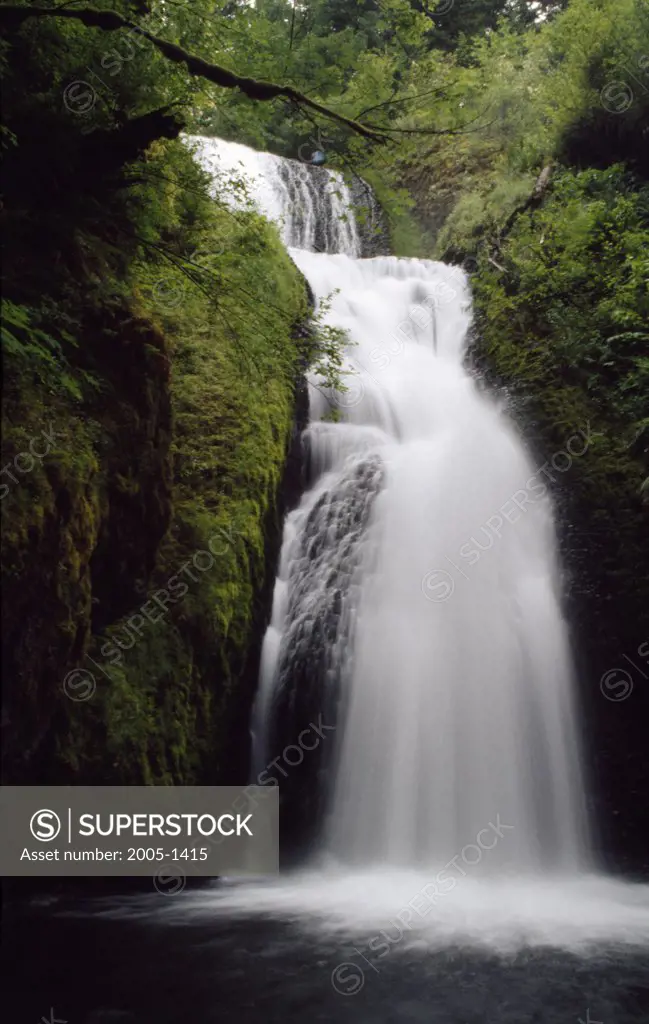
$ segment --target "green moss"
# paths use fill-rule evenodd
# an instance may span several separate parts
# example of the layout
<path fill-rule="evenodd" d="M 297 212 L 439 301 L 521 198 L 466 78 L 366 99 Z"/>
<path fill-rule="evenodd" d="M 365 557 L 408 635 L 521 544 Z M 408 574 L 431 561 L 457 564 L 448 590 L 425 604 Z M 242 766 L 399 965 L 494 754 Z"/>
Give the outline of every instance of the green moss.
<path fill-rule="evenodd" d="M 272 226 L 253 212 L 232 210 L 207 197 L 207 179 L 180 142 L 152 145 L 126 194 L 129 217 L 137 226 L 142 243 L 128 254 L 96 246 L 89 235 L 69 242 L 97 255 L 78 281 L 64 268 L 49 293 L 9 304 L 9 332 L 3 338 L 8 385 L 4 413 L 3 466 L 24 450 L 45 427 L 57 430 L 57 445 L 10 489 L 3 501 L 5 667 L 10 681 L 5 705 L 12 739 L 4 753 L 9 774 L 16 780 L 171 783 L 218 777 L 232 701 L 238 698 L 262 588 L 267 581 L 269 542 L 277 539 L 276 505 L 294 416 L 296 384 L 307 354 L 294 329 L 307 313 L 306 286 Z M 72 700 L 63 685 L 71 672 L 91 673 L 97 690 L 88 700 Z M 151 603 L 156 592 L 171 594 L 165 607 Z M 159 613 L 155 622 L 141 612 L 142 606 Z"/>
<path fill-rule="evenodd" d="M 188 283 L 182 270 L 164 269 L 167 296 L 183 289 L 183 304 L 154 305 L 155 281 L 160 269 L 144 262 L 139 268 L 139 289 L 143 309 L 159 323 L 172 348 L 171 381 L 173 424 L 173 515 L 170 529 L 158 555 L 155 571 L 140 601 L 159 622 L 146 621 L 136 636 L 128 622 L 136 607 L 96 638 L 90 652 L 110 678 L 101 681 L 93 707 L 98 729 L 105 732 L 106 754 L 93 752 L 83 740 L 95 732 L 82 729 L 70 737 L 69 746 L 112 778 L 151 783 L 192 783 L 209 775 L 217 778 L 229 703 L 235 694 L 251 642 L 256 598 L 266 578 L 267 525 L 275 510 L 294 416 L 296 379 L 305 353 L 292 328 L 307 312 L 304 283 L 271 226 L 256 215 L 214 208 L 210 232 L 202 225 L 201 249 L 208 253 L 227 238 L 227 252 L 206 260 L 200 288 Z M 155 594 L 172 595 L 164 612 L 152 598 Z M 110 650 L 109 659 L 102 659 L 101 648 Z"/>

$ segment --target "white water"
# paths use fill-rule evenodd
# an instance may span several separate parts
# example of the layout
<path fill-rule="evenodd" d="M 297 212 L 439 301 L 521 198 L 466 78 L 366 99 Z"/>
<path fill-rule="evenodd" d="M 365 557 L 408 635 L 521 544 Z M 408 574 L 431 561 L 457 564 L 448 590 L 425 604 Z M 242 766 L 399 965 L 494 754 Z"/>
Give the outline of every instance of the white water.
<path fill-rule="evenodd" d="M 242 201 L 242 183 L 248 198 L 272 220 L 279 224 L 285 244 L 309 250 L 328 252 L 345 252 L 355 256 L 360 254 L 359 236 L 353 215 L 348 216 L 349 192 L 341 175 L 294 160 L 289 161 L 272 154 L 253 150 L 241 144 L 197 136 L 188 136 L 187 140 L 195 150 L 196 158 L 215 179 L 215 190 L 235 205 Z"/>
<path fill-rule="evenodd" d="M 308 279 L 318 301 L 335 291 L 328 320 L 349 332 L 348 392 L 325 395 L 312 379 L 309 443 L 313 481 L 300 506 L 287 518 L 270 626 L 265 639 L 253 727 L 255 779 L 279 751 L 272 740 L 278 717 L 290 744 L 297 741 L 284 717 L 311 689 L 329 715 L 338 706 L 338 727 L 332 744 L 330 801 L 317 870 L 278 882 L 220 888 L 202 902 L 207 912 L 277 913 L 335 930 L 360 931 L 393 917 L 426 885 L 435 885 L 434 913 L 417 920 L 416 934 L 427 942 L 485 942 L 501 948 L 544 942 L 578 949 L 594 942 L 649 943 L 649 891 L 592 874 L 577 738 L 571 662 L 561 609 L 552 512 L 545 488 L 509 419 L 463 368 L 471 301 L 462 271 L 434 262 L 391 258 L 359 259 L 354 221 L 330 222 L 339 211 L 314 195 L 309 167 L 210 139 L 201 150 L 214 163 L 231 166 L 235 156 L 252 175 L 257 204 L 282 225 L 293 258 Z M 312 252 L 318 217 L 328 217 L 326 236 L 340 252 Z M 293 219 L 291 205 L 297 192 L 305 208 Z M 322 420 L 333 405 L 342 421 Z"/>
<path fill-rule="evenodd" d="M 585 956 L 649 948 L 649 887 L 593 875 L 570 878 L 541 876 L 482 879 L 457 875 L 457 887 L 445 894 L 431 895 L 435 876 L 422 871 L 376 868 L 362 870 L 316 871 L 288 875 L 275 882 L 264 881 L 218 883 L 208 890 L 184 892 L 180 900 L 151 897 L 111 906 L 104 915 L 110 917 L 165 915 L 171 923 L 191 917 L 192 921 L 258 917 L 288 921 L 312 939 L 321 940 L 329 958 L 320 962 L 331 971 L 338 960 L 356 960 L 370 977 L 372 971 L 362 960 L 378 963 L 388 955 L 453 946 L 471 946 L 509 955 L 524 947 L 554 948 Z M 365 958 L 344 955 L 350 948 L 365 954 Z M 327 948 L 333 939 L 337 943 L 338 955 Z"/>
<path fill-rule="evenodd" d="M 571 697 L 572 679 L 565 627 L 558 602 L 558 583 L 551 513 L 547 498 L 523 501 L 534 468 L 509 422 L 489 397 L 481 395 L 463 367 L 464 341 L 469 323 L 469 298 L 463 274 L 436 263 L 387 258 L 364 261 L 292 251 L 318 298 L 340 288 L 329 319 L 347 328 L 356 344 L 352 358 L 358 368 L 358 400 L 344 412 L 354 427 L 328 427 L 327 452 L 316 430 L 311 439 L 317 459 L 342 476 L 350 461 L 366 458 L 368 426 L 383 432 L 372 440 L 386 472 L 360 552 L 357 586 L 346 596 L 356 621 L 344 684 L 345 723 L 328 835 L 328 846 L 346 860 L 407 865 L 445 863 L 498 815 L 512 827 L 492 868 L 505 861 L 527 872 L 548 867 L 577 870 L 585 859 L 579 767 Z M 428 297 L 436 325 L 436 350 L 431 323 L 423 327 Z M 326 479 L 314 485 L 315 494 L 332 485 Z M 312 413 L 319 416 L 323 402 L 319 394 Z M 410 326 L 409 336 L 396 330 L 402 321 Z M 384 349 L 391 361 L 380 361 L 376 350 Z"/>

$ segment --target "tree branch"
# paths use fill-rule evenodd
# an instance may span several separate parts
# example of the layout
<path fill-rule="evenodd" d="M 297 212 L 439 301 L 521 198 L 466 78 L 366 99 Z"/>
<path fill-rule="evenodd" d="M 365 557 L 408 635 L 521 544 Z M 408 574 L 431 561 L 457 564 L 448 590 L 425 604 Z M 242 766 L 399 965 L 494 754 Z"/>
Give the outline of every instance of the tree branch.
<path fill-rule="evenodd" d="M 444 99 L 448 96 L 444 89 L 437 88 L 416 95 L 397 99 L 392 98 L 388 100 L 366 108 L 357 115 L 357 119 L 363 117 L 367 114 L 375 110 L 390 106 L 400 105 L 432 95 L 436 94 Z"/>
<path fill-rule="evenodd" d="M 542 170 L 538 177 L 533 190 L 529 197 L 523 202 L 515 207 L 508 217 L 496 240 L 496 245 L 498 249 L 512 229 L 517 218 L 523 213 L 530 209 L 540 205 L 550 184 L 553 168 L 552 163 L 548 163 Z"/>
<path fill-rule="evenodd" d="M 329 119 L 337 121 L 358 134 L 375 142 L 385 142 L 385 134 L 381 129 L 369 128 L 309 98 L 303 93 L 292 87 L 241 76 L 219 65 L 211 63 L 186 51 L 181 47 L 157 36 L 113 11 L 103 11 L 90 7 L 81 9 L 29 7 L 16 5 L 1 5 L 0 10 L 0 22 L 12 28 L 19 28 L 27 19 L 48 17 L 69 18 L 80 21 L 87 27 L 96 27 L 106 31 L 128 29 L 147 39 L 168 59 L 176 63 L 185 64 L 190 74 L 204 78 L 223 88 L 237 88 L 250 98 L 259 101 L 267 101 L 280 97 L 286 98 L 300 106 L 307 106 Z"/>

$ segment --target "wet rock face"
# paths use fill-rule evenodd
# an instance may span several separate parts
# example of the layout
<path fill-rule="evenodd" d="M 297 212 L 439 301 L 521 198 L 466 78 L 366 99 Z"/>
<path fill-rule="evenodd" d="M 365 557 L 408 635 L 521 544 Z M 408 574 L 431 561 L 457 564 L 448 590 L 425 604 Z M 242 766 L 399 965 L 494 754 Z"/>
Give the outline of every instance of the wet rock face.
<path fill-rule="evenodd" d="M 349 669 L 348 655 L 354 622 L 351 614 L 363 539 L 368 528 L 374 501 L 382 486 L 385 470 L 377 452 L 349 460 L 343 471 L 332 476 L 310 496 L 295 514 L 296 535 L 289 558 L 287 622 L 280 649 L 277 670 L 278 683 L 273 710 L 269 760 L 276 757 L 281 770 L 283 754 L 304 731 L 319 736 L 319 742 L 310 743 L 299 764 L 281 771 L 282 828 L 289 845 L 299 850 L 314 837 L 326 803 L 325 777 L 337 744 L 335 731 L 341 679 Z"/>
<path fill-rule="evenodd" d="M 356 214 L 357 228 L 361 244 L 361 256 L 367 258 L 391 254 L 387 220 L 370 186 L 360 178 L 355 176 L 350 187 L 350 193 Z"/>

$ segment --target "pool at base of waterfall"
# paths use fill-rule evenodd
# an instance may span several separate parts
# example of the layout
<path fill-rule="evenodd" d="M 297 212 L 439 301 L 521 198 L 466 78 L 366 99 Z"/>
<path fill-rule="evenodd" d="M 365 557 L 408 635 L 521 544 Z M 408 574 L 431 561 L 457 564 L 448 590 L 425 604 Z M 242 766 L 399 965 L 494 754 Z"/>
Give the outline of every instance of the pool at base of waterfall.
<path fill-rule="evenodd" d="M 512 879 L 485 884 L 471 878 L 421 917 L 422 875 L 378 871 L 327 878 L 313 872 L 273 881 L 222 881 L 172 894 L 41 899 L 7 909 L 3 999 L 11 1022 L 65 1021 L 71 1024 L 201 1024 L 318 1021 L 322 1022 L 472 1024 L 644 1024 L 649 1017 L 648 888 L 594 876 L 554 884 Z"/>

